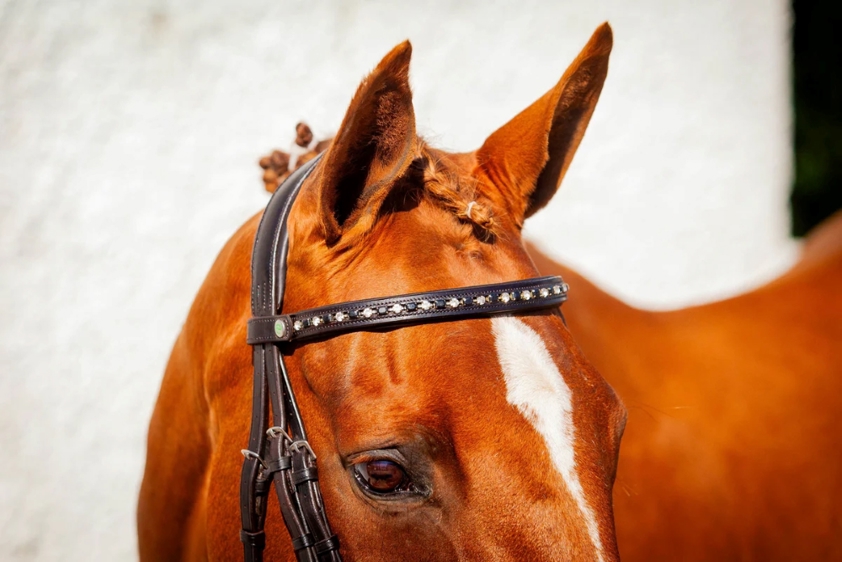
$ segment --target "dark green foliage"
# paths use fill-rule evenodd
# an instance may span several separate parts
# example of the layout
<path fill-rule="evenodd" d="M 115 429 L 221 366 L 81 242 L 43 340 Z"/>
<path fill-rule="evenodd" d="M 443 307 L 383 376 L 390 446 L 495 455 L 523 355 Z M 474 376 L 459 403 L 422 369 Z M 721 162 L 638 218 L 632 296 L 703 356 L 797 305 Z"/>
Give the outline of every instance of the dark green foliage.
<path fill-rule="evenodd" d="M 803 235 L 842 206 L 842 0 L 793 0 L 795 20 L 793 44 L 794 58 L 795 139 L 795 157 L 796 175 L 791 200 L 793 233 L 798 236 Z"/>

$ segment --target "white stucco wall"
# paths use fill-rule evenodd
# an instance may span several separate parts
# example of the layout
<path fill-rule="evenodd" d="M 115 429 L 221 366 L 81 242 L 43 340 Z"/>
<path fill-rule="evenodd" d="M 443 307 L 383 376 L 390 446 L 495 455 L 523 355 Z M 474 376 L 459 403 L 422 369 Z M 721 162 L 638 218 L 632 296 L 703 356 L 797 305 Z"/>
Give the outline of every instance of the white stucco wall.
<path fill-rule="evenodd" d="M 620 297 L 646 306 L 671 307 L 735 293 L 779 273 L 793 258 L 797 247 L 788 239 L 787 198 L 791 161 L 789 138 L 787 4 L 784 0 L 514 2 L 505 4 L 485 1 L 451 3 L 156 1 L 94 2 L 0 0 L 0 333 L 0 560 L 126 560 L 135 557 L 134 508 L 143 463 L 145 430 L 167 355 L 193 297 L 217 251 L 237 226 L 266 203 L 255 159 L 272 147 L 288 145 L 293 124 L 303 117 L 322 133 L 334 131 L 361 76 L 392 46 L 408 36 L 415 46 L 412 76 L 420 132 L 440 146 L 461 150 L 477 147 L 485 136 L 552 86 L 598 24 L 610 19 L 615 31 L 615 50 L 602 99 L 558 198 L 528 226 L 549 253 L 574 265 Z"/>

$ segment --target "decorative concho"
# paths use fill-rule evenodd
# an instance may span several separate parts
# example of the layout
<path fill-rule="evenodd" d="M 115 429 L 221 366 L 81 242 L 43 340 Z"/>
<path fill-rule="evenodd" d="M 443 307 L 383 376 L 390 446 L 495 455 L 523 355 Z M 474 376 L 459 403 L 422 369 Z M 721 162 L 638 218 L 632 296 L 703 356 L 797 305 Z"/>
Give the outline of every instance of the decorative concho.
<path fill-rule="evenodd" d="M 279 319 L 275 321 L 274 325 L 274 329 L 275 333 L 278 338 L 283 338 L 286 331 L 286 327 L 283 321 Z"/>

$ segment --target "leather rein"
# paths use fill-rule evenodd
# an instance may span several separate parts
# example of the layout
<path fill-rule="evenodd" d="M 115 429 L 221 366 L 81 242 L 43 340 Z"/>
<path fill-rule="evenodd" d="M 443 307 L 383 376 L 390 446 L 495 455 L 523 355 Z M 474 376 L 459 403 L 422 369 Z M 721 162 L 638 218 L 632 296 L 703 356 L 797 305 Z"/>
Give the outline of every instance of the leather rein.
<path fill-rule="evenodd" d="M 503 283 L 442 290 L 347 302 L 282 315 L 286 276 L 286 260 L 289 244 L 287 223 L 291 207 L 302 185 L 319 161 L 318 156 L 294 172 L 275 191 L 266 208 L 256 234 L 252 259 L 252 318 L 248 323 L 248 342 L 253 348 L 254 381 L 251 424 L 248 448 L 242 451 L 245 458 L 242 469 L 240 489 L 241 524 L 240 538 L 244 546 L 244 557 L 247 562 L 262 562 L 265 543 L 264 527 L 268 495 L 273 484 L 298 562 L 337 562 L 341 560 L 338 537 L 330 529 L 319 488 L 316 456 L 308 441 L 304 425 L 283 359 L 282 349 L 292 344 L 354 331 L 396 327 L 415 324 L 559 307 L 567 298 L 567 284 L 559 277 L 541 277 Z"/>

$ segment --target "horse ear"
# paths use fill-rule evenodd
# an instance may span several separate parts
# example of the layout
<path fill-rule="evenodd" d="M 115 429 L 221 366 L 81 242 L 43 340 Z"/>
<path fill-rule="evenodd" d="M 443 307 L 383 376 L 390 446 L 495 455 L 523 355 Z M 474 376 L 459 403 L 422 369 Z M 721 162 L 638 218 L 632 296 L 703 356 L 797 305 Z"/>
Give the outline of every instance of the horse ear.
<path fill-rule="evenodd" d="M 612 29 L 605 23 L 594 32 L 587 44 L 569 67 L 555 87 L 489 137 L 477 153 L 478 166 L 491 182 L 499 188 L 518 224 L 547 204 L 557 190 L 583 136 L 600 94 L 607 73 L 609 56 L 613 45 Z"/>
<path fill-rule="evenodd" d="M 395 47 L 361 83 L 347 111 L 340 128 L 326 153 L 321 176 L 320 212 L 326 240 L 329 244 L 337 241 L 343 233 L 366 217 L 373 221 L 390 189 L 403 174 L 416 156 L 417 142 L 412 95 L 408 80 L 411 44 L 407 41 Z"/>

